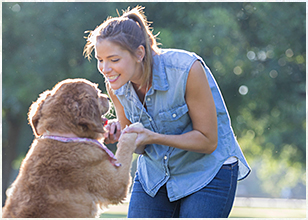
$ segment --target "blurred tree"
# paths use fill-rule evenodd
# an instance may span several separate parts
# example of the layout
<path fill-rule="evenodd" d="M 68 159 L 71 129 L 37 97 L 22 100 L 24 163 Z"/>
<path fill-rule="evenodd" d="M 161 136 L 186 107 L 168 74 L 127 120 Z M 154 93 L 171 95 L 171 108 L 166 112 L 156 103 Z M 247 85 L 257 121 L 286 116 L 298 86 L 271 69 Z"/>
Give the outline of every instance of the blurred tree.
<path fill-rule="evenodd" d="M 252 2 L 238 3 L 207 3 L 203 2 L 185 3 L 165 3 L 161 2 L 145 3 L 122 2 L 96 3 L 20 3 L 4 2 L 2 6 L 2 49 L 3 80 L 2 95 L 3 145 L 3 202 L 5 198 L 5 191 L 15 177 L 12 173 L 12 164 L 19 164 L 32 141 L 31 130 L 26 121 L 28 108 L 41 92 L 52 88 L 60 79 L 81 77 L 99 83 L 101 89 L 105 92 L 104 80 L 96 69 L 95 59 L 90 63 L 81 56 L 85 42 L 84 31 L 92 30 L 109 16 L 117 16 L 116 9 L 120 10 L 143 4 L 148 20 L 153 21 L 154 33 L 160 32 L 159 38 L 163 48 L 178 48 L 196 52 L 203 58 L 212 71 L 220 86 L 232 119 L 232 123 L 242 148 L 250 163 L 262 163 L 262 172 L 258 173 L 263 180 L 264 187 L 272 196 L 277 196 L 283 187 L 295 185 L 298 181 L 304 182 L 303 174 L 305 170 L 305 94 L 306 66 L 305 3 L 256 3 Z M 280 178 L 286 174 L 289 178 Z M 266 178 L 271 175 L 275 178 Z"/>

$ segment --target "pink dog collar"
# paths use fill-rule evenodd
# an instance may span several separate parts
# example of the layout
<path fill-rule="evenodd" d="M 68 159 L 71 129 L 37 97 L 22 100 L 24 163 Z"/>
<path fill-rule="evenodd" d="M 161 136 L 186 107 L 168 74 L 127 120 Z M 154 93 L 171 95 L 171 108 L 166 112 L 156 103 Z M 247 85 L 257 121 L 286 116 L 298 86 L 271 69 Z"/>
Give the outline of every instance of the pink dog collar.
<path fill-rule="evenodd" d="M 88 138 L 81 138 L 77 137 L 75 138 L 71 138 L 59 136 L 44 135 L 39 138 L 41 139 L 51 139 L 56 140 L 58 141 L 67 143 L 68 142 L 90 142 L 97 145 L 98 146 L 102 149 L 108 154 L 110 162 L 115 166 L 117 167 L 121 166 L 121 164 L 117 162 L 117 160 L 114 155 L 105 145 L 101 143 L 97 140 Z"/>

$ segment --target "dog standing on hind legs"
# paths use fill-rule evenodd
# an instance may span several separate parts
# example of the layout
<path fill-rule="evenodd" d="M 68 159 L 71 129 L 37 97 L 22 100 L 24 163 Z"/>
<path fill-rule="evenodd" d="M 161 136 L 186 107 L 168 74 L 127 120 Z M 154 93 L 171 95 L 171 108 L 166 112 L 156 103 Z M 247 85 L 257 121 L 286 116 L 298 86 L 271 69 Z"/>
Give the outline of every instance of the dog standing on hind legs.
<path fill-rule="evenodd" d="M 58 218 L 72 218 L 95 217 L 99 216 L 99 209 L 106 207 L 110 204 L 118 204 L 126 197 L 131 180 L 130 173 L 133 152 L 136 148 L 135 143 L 137 133 L 126 133 L 121 136 L 117 146 L 117 151 L 115 157 L 102 143 L 104 130 L 101 116 L 109 111 L 109 102 L 107 96 L 101 93 L 96 84 L 83 79 L 68 79 L 59 83 L 50 91 L 46 91 L 31 105 L 28 117 L 31 126 L 36 137 L 21 165 L 19 173 L 12 186 L 12 190 L 3 208 L 2 218 Z"/>

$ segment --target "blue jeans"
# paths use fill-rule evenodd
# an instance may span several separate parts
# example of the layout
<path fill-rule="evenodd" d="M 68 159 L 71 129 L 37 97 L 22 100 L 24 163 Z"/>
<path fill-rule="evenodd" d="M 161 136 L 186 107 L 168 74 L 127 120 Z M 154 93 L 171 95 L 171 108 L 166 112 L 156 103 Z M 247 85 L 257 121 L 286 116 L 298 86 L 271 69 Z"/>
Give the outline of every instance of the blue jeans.
<path fill-rule="evenodd" d="M 174 202 L 170 202 L 167 196 L 166 186 L 162 186 L 154 198 L 148 195 L 143 189 L 139 181 L 137 172 L 134 182 L 131 198 L 129 205 L 128 218 L 227 218 L 232 208 L 237 184 L 238 168 L 238 162 L 231 164 L 223 165 L 212 181 L 206 186 L 200 190 L 188 196 Z"/>

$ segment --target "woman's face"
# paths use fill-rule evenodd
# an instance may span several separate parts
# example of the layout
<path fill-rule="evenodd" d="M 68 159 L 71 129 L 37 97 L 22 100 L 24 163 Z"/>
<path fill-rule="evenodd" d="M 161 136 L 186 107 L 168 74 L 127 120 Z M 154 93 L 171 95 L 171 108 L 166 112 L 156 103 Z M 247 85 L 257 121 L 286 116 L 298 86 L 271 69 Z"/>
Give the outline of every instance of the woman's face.
<path fill-rule="evenodd" d="M 131 55 L 129 51 L 123 49 L 116 44 L 106 39 L 101 39 L 96 42 L 95 48 L 95 57 L 98 61 L 97 65 L 99 71 L 103 74 L 110 84 L 110 86 L 114 91 L 120 88 L 124 85 L 129 81 L 130 81 L 138 85 L 139 83 L 142 72 L 142 68 L 140 60 L 136 57 Z"/>

